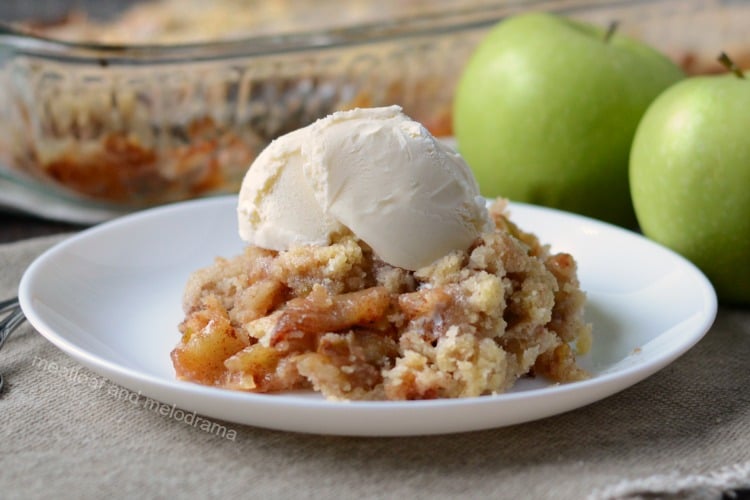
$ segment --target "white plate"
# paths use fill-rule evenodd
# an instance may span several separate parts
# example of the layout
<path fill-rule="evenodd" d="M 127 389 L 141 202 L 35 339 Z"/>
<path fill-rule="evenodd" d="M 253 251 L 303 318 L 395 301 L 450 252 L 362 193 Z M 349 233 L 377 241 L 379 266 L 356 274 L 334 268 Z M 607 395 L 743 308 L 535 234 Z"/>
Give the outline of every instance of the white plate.
<path fill-rule="evenodd" d="M 20 284 L 20 303 L 28 319 L 42 335 L 85 366 L 140 395 L 198 414 L 231 422 L 298 432 L 352 435 L 414 435 L 468 431 L 508 425 L 546 417 L 586 405 L 613 394 L 657 372 L 693 346 L 711 326 L 717 308 L 715 292 L 703 274 L 684 259 L 634 233 L 582 217 L 548 209 L 512 203 L 512 217 L 522 228 L 535 232 L 555 250 L 571 252 L 578 261 L 581 282 L 588 295 L 587 317 L 594 324 L 594 346 L 580 362 L 594 374 L 590 380 L 563 385 L 551 385 L 539 380 L 521 379 L 509 394 L 466 399 L 399 402 L 330 402 L 315 394 L 302 393 L 267 395 L 228 391 L 175 380 L 169 354 L 180 338 L 176 327 L 182 318 L 181 298 L 186 279 L 193 270 L 210 264 L 216 256 L 233 256 L 244 247 L 237 235 L 234 196 L 176 204 L 130 215 L 80 233 L 44 253 L 27 270 Z"/>

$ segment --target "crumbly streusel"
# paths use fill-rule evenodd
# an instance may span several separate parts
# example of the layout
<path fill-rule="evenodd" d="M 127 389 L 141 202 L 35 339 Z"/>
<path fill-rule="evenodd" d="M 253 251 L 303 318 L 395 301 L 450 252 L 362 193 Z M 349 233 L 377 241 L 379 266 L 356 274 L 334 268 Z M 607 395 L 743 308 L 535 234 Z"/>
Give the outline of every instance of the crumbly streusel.
<path fill-rule="evenodd" d="M 404 400 L 477 396 L 504 392 L 520 377 L 529 374 L 543 376 L 558 383 L 583 379 L 588 375 L 577 366 L 572 342 L 580 353 L 589 349 L 592 329 L 583 318 L 585 295 L 580 289 L 574 259 L 567 253 L 552 254 L 534 235 L 521 231 L 506 217 L 504 200 L 497 200 L 490 210 L 497 229 L 482 235 L 467 251 L 450 253 L 430 265 L 413 272 L 391 266 L 378 259 L 365 244 L 351 235 L 344 235 L 329 247 L 298 247 L 282 253 L 249 246 L 243 254 L 230 259 L 218 258 L 214 264 L 191 275 L 184 296 L 185 319 L 179 327 L 183 338 L 171 355 L 178 377 L 203 384 L 256 392 L 269 392 L 311 388 L 331 399 L 375 399 Z"/>

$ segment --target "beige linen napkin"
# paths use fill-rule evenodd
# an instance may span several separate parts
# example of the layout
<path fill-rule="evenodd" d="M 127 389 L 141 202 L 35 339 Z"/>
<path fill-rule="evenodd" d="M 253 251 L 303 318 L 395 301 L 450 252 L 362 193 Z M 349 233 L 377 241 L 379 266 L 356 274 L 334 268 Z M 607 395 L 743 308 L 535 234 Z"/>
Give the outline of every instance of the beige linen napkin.
<path fill-rule="evenodd" d="M 750 487 L 750 310 L 722 309 L 713 328 L 695 348 L 663 371 L 636 386 L 588 407 L 536 422 L 480 432 L 428 437 L 394 438 L 353 438 L 291 434 L 216 421 L 211 429 L 194 425 L 172 408 L 145 405 L 130 392 L 81 367 L 25 324 L 11 337 L 0 354 L 0 369 L 8 383 L 0 399 L 0 494 L 3 498 L 238 497 L 263 498 L 553 498 L 557 499 L 660 498 L 718 498 L 729 488 Z M 52 237 L 0 246 L 0 300 L 15 295 L 21 274 L 32 259 L 61 237 Z"/>

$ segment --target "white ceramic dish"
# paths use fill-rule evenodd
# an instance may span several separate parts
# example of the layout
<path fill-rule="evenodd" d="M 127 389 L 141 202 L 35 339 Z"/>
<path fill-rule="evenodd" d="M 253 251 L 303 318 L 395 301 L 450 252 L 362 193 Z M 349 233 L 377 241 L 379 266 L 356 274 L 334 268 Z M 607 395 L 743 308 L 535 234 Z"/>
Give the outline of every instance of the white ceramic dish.
<path fill-rule="evenodd" d="M 231 422 L 283 430 L 313 433 L 374 436 L 434 434 L 486 429 L 538 419 L 571 410 L 607 397 L 657 372 L 689 349 L 707 332 L 716 314 L 716 295 L 706 278 L 690 262 L 636 234 L 586 218 L 544 208 L 511 204 L 512 217 L 522 228 L 535 232 L 555 250 L 571 252 L 579 262 L 579 275 L 589 300 L 587 315 L 594 327 L 594 347 L 580 362 L 594 374 L 590 380 L 564 385 L 551 385 L 539 380 L 523 379 L 507 394 L 467 399 L 400 402 L 329 402 L 315 394 L 302 393 L 267 395 L 228 391 L 175 380 L 169 353 L 180 338 L 176 327 L 182 317 L 180 302 L 183 288 L 189 273 L 212 262 L 215 256 L 237 255 L 243 246 L 236 233 L 234 196 L 182 203 L 141 212 L 95 227 L 65 241 L 43 254 L 28 268 L 20 284 L 20 301 L 27 318 L 40 333 L 82 364 L 130 390 L 184 410 Z"/>

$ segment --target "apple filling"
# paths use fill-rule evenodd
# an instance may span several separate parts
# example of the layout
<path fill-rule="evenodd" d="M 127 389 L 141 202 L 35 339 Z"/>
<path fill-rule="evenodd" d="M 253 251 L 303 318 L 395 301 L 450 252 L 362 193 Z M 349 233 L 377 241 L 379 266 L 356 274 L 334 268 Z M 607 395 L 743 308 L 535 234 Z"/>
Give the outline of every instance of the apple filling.
<path fill-rule="evenodd" d="M 577 365 L 575 354 L 589 349 L 592 329 L 583 319 L 585 296 L 578 283 L 575 260 L 567 253 L 552 254 L 535 236 L 519 229 L 508 218 L 503 200 L 497 200 L 490 210 L 496 229 L 481 236 L 467 251 L 453 252 L 414 272 L 388 265 L 377 257 L 366 244 L 349 234 L 326 247 L 305 246 L 279 252 L 248 246 L 243 254 L 230 259 L 218 258 L 214 264 L 192 274 L 186 287 L 183 304 L 186 316 L 179 328 L 183 337 L 171 355 L 178 378 L 203 384 L 244 391 L 265 392 L 313 389 L 334 400 L 405 400 L 478 396 L 504 392 L 521 376 L 543 376 L 556 383 L 585 379 L 588 374 Z"/>

